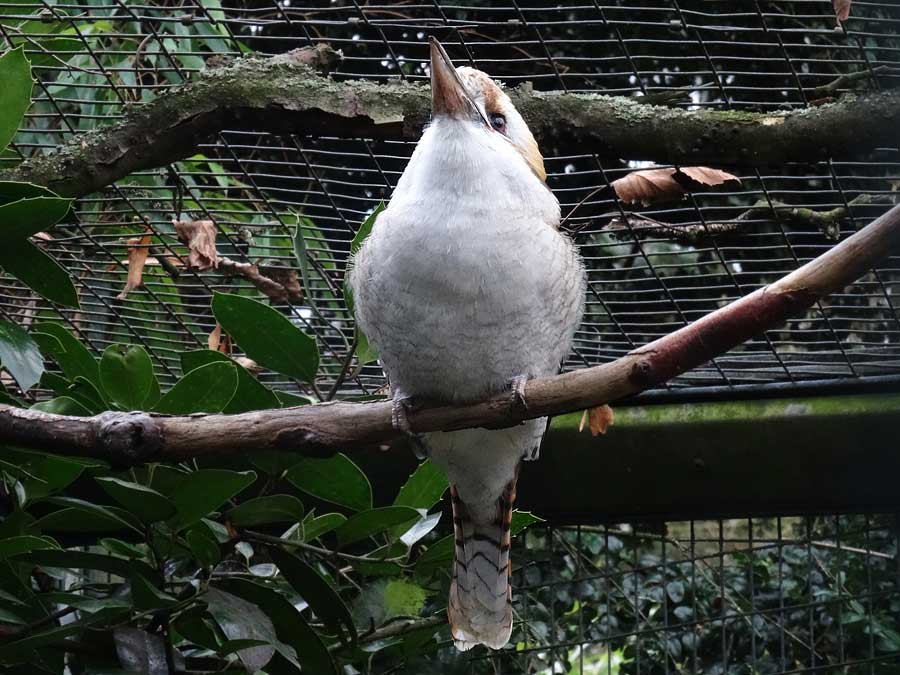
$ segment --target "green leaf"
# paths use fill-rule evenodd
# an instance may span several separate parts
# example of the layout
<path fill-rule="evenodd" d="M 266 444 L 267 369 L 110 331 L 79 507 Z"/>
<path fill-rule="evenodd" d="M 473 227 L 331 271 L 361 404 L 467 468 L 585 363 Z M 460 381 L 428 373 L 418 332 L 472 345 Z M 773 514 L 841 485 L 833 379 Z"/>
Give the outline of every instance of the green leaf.
<path fill-rule="evenodd" d="M 511 536 L 515 536 L 534 523 L 543 522 L 544 520 L 530 512 L 515 510 L 512 515 L 510 530 Z"/>
<path fill-rule="evenodd" d="M 189 529 L 186 535 L 186 541 L 191 551 L 199 563 L 203 566 L 208 568 L 213 566 L 219 562 L 221 558 L 221 552 L 219 544 L 215 536 L 204 522 L 200 521 Z"/>
<path fill-rule="evenodd" d="M 87 514 L 114 522 L 123 527 L 133 530 L 142 535 L 144 535 L 139 523 L 135 520 L 129 512 L 115 507 L 109 507 L 96 504 L 80 499 L 62 496 L 60 497 L 50 497 L 46 501 L 66 507 L 72 508 Z M 48 517 L 37 522 L 44 523 Z"/>
<path fill-rule="evenodd" d="M 135 607 L 139 610 L 153 610 L 171 607 L 178 602 L 176 598 L 165 592 L 157 588 L 150 582 L 140 574 L 134 574 L 131 578 L 131 594 Z"/>
<path fill-rule="evenodd" d="M 399 579 L 387 581 L 384 591 L 383 601 L 386 620 L 399 616 L 407 616 L 418 617 L 429 594 L 426 590 L 417 584 Z"/>
<path fill-rule="evenodd" d="M 150 523 L 168 519 L 176 513 L 175 505 L 165 496 L 151 488 L 140 484 L 126 481 L 111 477 L 97 477 L 96 480 L 107 493 L 121 505 L 146 523 Z"/>
<path fill-rule="evenodd" d="M 315 403 L 315 400 L 307 396 L 281 391 L 274 391 L 281 407 L 296 407 Z"/>
<path fill-rule="evenodd" d="M 35 521 L 34 527 L 42 531 L 57 533 L 68 533 L 91 534 L 120 532 L 124 529 L 122 523 L 114 517 L 100 512 L 88 512 L 75 508 L 63 508 L 48 514 Z"/>
<path fill-rule="evenodd" d="M 126 673 L 140 673 L 144 675 L 168 675 L 167 654 L 166 644 L 161 636 L 131 626 L 121 625 L 113 629 L 112 633 L 116 657 Z"/>
<path fill-rule="evenodd" d="M 93 412 L 73 398 L 66 396 L 60 396 L 49 400 L 37 403 L 31 406 L 31 409 L 55 414 L 73 416 L 91 416 Z"/>
<path fill-rule="evenodd" d="M 136 558 L 141 559 L 146 557 L 147 553 L 139 547 L 127 542 L 112 538 L 101 538 L 98 543 L 104 548 L 112 554 L 127 558 Z"/>
<path fill-rule="evenodd" d="M 23 392 L 27 391 L 39 381 L 44 369 L 43 364 L 43 358 L 37 344 L 31 338 L 20 326 L 8 321 L 0 321 L 0 363 L 7 369 Z"/>
<path fill-rule="evenodd" d="M 363 221 L 356 233 L 351 243 L 350 250 L 351 257 L 356 253 L 370 234 L 379 214 L 387 207 L 382 200 L 374 209 L 372 213 Z"/>
<path fill-rule="evenodd" d="M 336 529 L 348 519 L 341 513 L 330 513 L 305 520 L 302 524 L 302 532 L 303 540 L 308 542 Z"/>
<path fill-rule="evenodd" d="M 296 556 L 280 548 L 274 546 L 269 548 L 271 559 L 278 567 L 281 573 L 298 594 L 307 602 L 313 611 L 323 622 L 328 630 L 334 633 L 340 633 L 345 630 L 350 639 L 355 641 L 357 637 L 356 629 L 351 615 L 346 605 L 334 589 L 332 584 L 310 565 Z"/>
<path fill-rule="evenodd" d="M 298 217 L 296 226 L 292 236 L 294 254 L 300 271 L 304 294 L 309 296 L 311 287 L 309 272 L 309 266 L 308 253 L 304 236 L 302 230 L 304 224 L 311 228 L 316 226 L 306 218 Z"/>
<path fill-rule="evenodd" d="M 85 465 L 77 461 L 49 455 L 45 456 L 35 455 L 33 459 L 27 462 L 26 469 L 35 479 L 23 479 L 31 499 L 38 499 L 62 490 L 76 480 L 84 470 Z"/>
<path fill-rule="evenodd" d="M 245 489 L 255 481 L 257 475 L 252 471 L 240 472 L 218 469 L 202 469 L 188 474 L 174 493 L 173 498 L 177 511 L 174 526 L 178 529 L 188 526 L 205 517 L 224 503 Z"/>
<path fill-rule="evenodd" d="M 395 506 L 407 506 L 419 509 L 429 509 L 441 500 L 442 496 L 449 486 L 447 476 L 443 470 L 430 460 L 426 460 L 420 464 L 400 490 L 394 501 Z"/>
<path fill-rule="evenodd" d="M 131 606 L 129 602 L 122 598 L 109 597 L 99 598 L 73 593 L 63 592 L 52 592 L 41 594 L 39 597 L 46 603 L 54 603 L 76 608 L 89 613 L 94 613 L 101 610 L 113 608 L 118 609 L 127 609 Z"/>
<path fill-rule="evenodd" d="M 378 215 L 386 208 L 383 200 L 375 208 L 372 213 L 363 221 L 351 242 L 350 251 L 350 260 L 357 252 L 371 232 Z M 347 280 L 348 278 L 345 272 L 344 287 L 344 296 L 347 307 L 352 314 L 354 307 L 352 289 Z M 370 347 L 368 340 L 357 327 L 357 341 L 358 345 L 365 343 L 366 348 Z M 359 356 L 359 348 L 357 351 Z"/>
<path fill-rule="evenodd" d="M 0 249 L 0 267 L 46 299 L 65 306 L 78 307 L 78 298 L 76 289 L 67 271 L 53 258 L 28 241 L 23 241 L 11 244 Z"/>
<path fill-rule="evenodd" d="M 296 659 L 305 671 L 319 675 L 338 675 L 338 671 L 327 649 L 320 638 L 296 609 L 285 597 L 274 591 L 247 580 L 235 578 L 220 582 L 219 587 L 255 605 L 271 619 L 279 642 L 291 647 L 296 652 Z M 275 644 L 276 648 L 282 656 L 291 655 L 281 645 Z"/>
<path fill-rule="evenodd" d="M 303 505 L 297 498 L 290 495 L 269 495 L 255 498 L 245 502 L 230 510 L 226 515 L 229 521 L 239 526 L 250 526 L 262 524 L 287 522 L 294 523 L 299 522 L 303 517 L 304 510 Z"/>
<path fill-rule="evenodd" d="M 210 587 L 205 594 L 210 614 L 229 641 L 248 640 L 261 641 L 265 646 L 257 646 L 241 649 L 237 653 L 247 672 L 252 673 L 262 669 L 271 659 L 275 652 L 274 645 L 277 641 L 274 624 L 255 604 L 219 589 Z"/>
<path fill-rule="evenodd" d="M 103 391 L 109 401 L 120 408 L 128 411 L 143 410 L 148 402 L 152 404 L 157 401 L 150 401 L 154 393 L 158 396 L 159 386 L 154 373 L 152 360 L 144 348 L 137 345 L 113 344 L 104 351 L 99 364 L 99 377 Z"/>
<path fill-rule="evenodd" d="M 23 555 L 15 556 L 16 560 L 25 560 L 37 565 L 67 569 L 84 569 L 97 570 L 117 575 L 124 578 L 128 578 L 134 573 L 138 573 L 150 579 L 156 579 L 159 575 L 152 567 L 140 561 L 125 559 L 98 553 L 91 553 L 74 550 L 36 550 Z"/>
<path fill-rule="evenodd" d="M 344 455 L 339 453 L 327 459 L 309 458 L 303 460 L 289 469 L 285 477 L 299 489 L 318 498 L 355 510 L 369 509 L 372 505 L 372 495 L 371 486 L 365 474 L 354 462 Z"/>
<path fill-rule="evenodd" d="M 309 382 L 313 381 L 318 370 L 319 354 L 315 340 L 304 333 L 280 312 L 258 301 L 237 295 L 215 292 L 211 307 L 216 319 L 247 355 L 261 365 L 275 372 Z"/>
<path fill-rule="evenodd" d="M 436 567 L 444 565 L 452 559 L 454 554 L 454 535 L 450 534 L 433 543 L 421 554 L 416 562 L 416 570 L 417 574 L 426 574 Z"/>
<path fill-rule="evenodd" d="M 32 183 L 9 181 L 0 181 L 0 205 L 11 203 L 22 199 L 38 197 L 59 197 L 57 194 L 46 188 Z"/>
<path fill-rule="evenodd" d="M 71 200 L 67 198 L 39 196 L 40 197 L 24 198 L 13 202 L 0 205 L 0 244 L 4 249 L 8 246 L 21 244 L 26 241 L 28 237 L 51 227 L 65 216 L 71 205 Z"/>
<path fill-rule="evenodd" d="M 378 361 L 378 353 L 374 346 L 370 343 L 367 337 L 358 326 L 355 327 L 356 345 L 355 352 L 359 366 L 361 366 Z"/>
<path fill-rule="evenodd" d="M 184 415 L 198 412 L 217 413 L 222 411 L 232 398 L 237 388 L 238 378 L 235 366 L 230 363 L 221 363 L 213 362 L 185 374 L 160 400 L 153 410 L 160 413 Z"/>
<path fill-rule="evenodd" d="M 85 346 L 61 324 L 53 322 L 41 322 L 34 325 L 33 332 L 50 335 L 56 342 L 46 343 L 36 339 L 47 357 L 51 358 L 57 362 L 68 379 L 73 381 L 79 376 L 83 377 L 96 387 L 100 388 L 99 366 L 97 360 Z"/>
<path fill-rule="evenodd" d="M 276 393 L 261 383 L 245 368 L 221 352 L 204 349 L 181 353 L 181 359 L 182 371 L 187 373 L 209 363 L 218 362 L 232 363 L 236 369 L 238 376 L 237 388 L 232 398 L 221 411 L 226 414 L 233 414 L 251 411 L 277 408 L 281 407 Z"/>
<path fill-rule="evenodd" d="M 19 554 L 42 549 L 59 549 L 59 545 L 51 539 L 46 537 L 26 536 L 15 536 L 0 540 L 0 560 Z"/>
<path fill-rule="evenodd" d="M 366 510 L 354 515 L 338 528 L 336 532 L 339 546 L 343 546 L 366 538 L 382 532 L 394 526 L 417 520 L 420 516 L 419 512 L 412 508 L 404 506 L 391 506 Z"/>
<path fill-rule="evenodd" d="M 31 94 L 33 83 L 30 64 L 24 53 L 24 48 L 20 46 L 0 56 L 0 89 L 3 93 L 3 104 L 0 108 L 0 150 L 4 149 L 9 143 L 17 131 L 23 117 L 31 102 Z"/>

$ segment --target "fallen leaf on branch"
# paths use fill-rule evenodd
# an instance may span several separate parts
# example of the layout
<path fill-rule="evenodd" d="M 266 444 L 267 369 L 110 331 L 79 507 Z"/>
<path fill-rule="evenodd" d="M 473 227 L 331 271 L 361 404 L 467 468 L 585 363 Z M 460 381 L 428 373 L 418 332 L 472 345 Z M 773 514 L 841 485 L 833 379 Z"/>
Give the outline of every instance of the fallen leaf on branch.
<path fill-rule="evenodd" d="M 596 436 L 605 434 L 608 428 L 614 424 L 614 413 L 612 409 L 609 405 L 605 404 L 584 410 L 579 426 L 579 432 L 583 431 L 586 423 L 592 435 Z"/>
<path fill-rule="evenodd" d="M 852 0 L 833 0 L 833 4 L 836 17 L 839 22 L 845 21 L 849 18 Z"/>
<path fill-rule="evenodd" d="M 287 267 L 267 265 L 259 267 L 262 274 L 270 278 L 281 285 L 286 292 L 286 297 L 281 301 L 288 300 L 291 302 L 299 302 L 303 296 L 302 289 L 300 285 L 297 271 Z"/>
<path fill-rule="evenodd" d="M 741 181 L 735 176 L 726 172 L 706 167 L 683 167 L 679 168 L 652 169 L 636 171 L 616 180 L 611 184 L 620 199 L 628 203 L 640 202 L 645 206 L 655 203 L 680 199 L 688 189 L 699 190 L 704 187 L 720 185 L 729 181 Z"/>
<path fill-rule="evenodd" d="M 299 302 L 302 298 L 302 292 L 296 271 L 289 268 L 270 265 L 264 266 L 248 263 L 236 262 L 226 257 L 222 257 L 219 262 L 219 271 L 228 274 L 236 274 L 242 276 L 273 301 L 282 303 L 287 302 Z"/>
<path fill-rule="evenodd" d="M 174 220 L 172 221 L 179 239 L 189 248 L 188 266 L 201 271 L 217 267 L 219 258 L 216 246 L 216 238 L 217 230 L 214 222 L 210 220 L 190 221 L 180 221 Z"/>
<path fill-rule="evenodd" d="M 151 234 L 148 232 L 140 238 L 132 238 L 127 240 L 128 248 L 128 267 L 126 283 L 124 288 L 117 296 L 117 300 L 124 300 L 132 290 L 143 285 L 142 275 L 148 258 Z"/>

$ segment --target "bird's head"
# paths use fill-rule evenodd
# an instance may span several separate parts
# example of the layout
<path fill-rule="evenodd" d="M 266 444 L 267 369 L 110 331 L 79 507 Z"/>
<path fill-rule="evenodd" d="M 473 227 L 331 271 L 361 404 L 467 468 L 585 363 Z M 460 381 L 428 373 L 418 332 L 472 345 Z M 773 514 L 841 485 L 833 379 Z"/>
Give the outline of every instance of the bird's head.
<path fill-rule="evenodd" d="M 515 149 L 535 175 L 542 181 L 546 179 L 543 160 L 536 142 L 527 125 L 512 103 L 508 95 L 484 72 L 468 67 L 455 68 L 443 47 L 435 38 L 431 38 L 431 80 L 433 107 L 433 115 L 435 119 L 443 117 L 458 123 L 478 126 L 490 133 L 498 134 Z"/>

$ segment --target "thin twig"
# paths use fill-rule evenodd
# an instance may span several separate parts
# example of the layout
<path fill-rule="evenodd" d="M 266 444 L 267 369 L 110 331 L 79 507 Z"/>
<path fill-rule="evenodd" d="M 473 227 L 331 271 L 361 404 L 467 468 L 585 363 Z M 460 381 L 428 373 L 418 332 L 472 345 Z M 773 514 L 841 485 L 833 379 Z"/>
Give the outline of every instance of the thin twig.
<path fill-rule="evenodd" d="M 325 401 L 332 401 L 339 388 L 345 379 L 357 347 L 358 343 L 358 334 L 354 331 L 354 336 L 342 364 L 341 369 L 335 381 L 326 396 Z"/>

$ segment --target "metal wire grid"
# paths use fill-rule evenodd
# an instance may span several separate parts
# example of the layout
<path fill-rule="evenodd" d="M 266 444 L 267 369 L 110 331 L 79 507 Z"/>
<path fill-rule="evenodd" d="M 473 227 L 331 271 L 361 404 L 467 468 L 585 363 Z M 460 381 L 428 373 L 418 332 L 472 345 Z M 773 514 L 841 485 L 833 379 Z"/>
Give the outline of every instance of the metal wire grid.
<path fill-rule="evenodd" d="M 5 41 L 25 44 L 39 77 L 35 105 L 13 148 L 19 157 L 45 151 L 76 134 L 120 119 L 126 105 L 150 99 L 203 67 L 205 58 L 237 56 L 247 48 L 266 54 L 324 41 L 345 51 L 336 78 L 426 79 L 427 36 L 436 33 L 459 62 L 468 61 L 511 84 L 527 81 L 540 88 L 650 96 L 682 87 L 689 97 L 681 106 L 750 109 L 808 105 L 839 75 L 867 70 L 871 86 L 895 86 L 900 58 L 900 8 L 894 3 L 856 2 L 846 30 L 836 32 L 829 2 L 618 2 L 546 7 L 531 4 L 327 3 L 135 3 L 120 1 L 1 6 Z M 323 355 L 323 386 L 336 376 L 350 346 L 353 325 L 340 293 L 348 244 L 359 222 L 393 189 L 413 146 L 405 143 L 286 136 L 226 131 L 199 149 L 202 155 L 169 168 L 135 175 L 78 202 L 79 224 L 59 231 L 49 248 L 76 274 L 82 307 L 77 312 L 48 307 L 10 279 L 0 281 L 0 314 L 26 322 L 57 312 L 98 351 L 114 341 L 138 341 L 151 352 L 165 381 L 179 374 L 177 351 L 203 345 L 214 324 L 208 307 L 212 289 L 234 290 L 240 282 L 215 273 L 184 272 L 174 280 L 158 265 L 149 265 L 143 289 L 120 301 L 114 299 L 125 283 L 126 239 L 150 229 L 159 239 L 152 254 L 158 258 L 186 253 L 170 227 L 173 217 L 212 218 L 218 225 L 220 251 L 230 257 L 296 268 L 289 236 L 299 224 L 309 248 L 311 272 L 303 303 L 283 308 L 296 323 L 317 335 Z M 774 279 L 834 244 L 817 228 L 757 218 L 741 222 L 738 234 L 702 236 L 692 244 L 631 226 L 612 232 L 609 219 L 631 212 L 604 190 L 590 198 L 590 192 L 634 169 L 636 165 L 545 149 L 550 185 L 567 212 L 588 196 L 569 221 L 588 265 L 590 283 L 586 316 L 567 368 L 608 361 Z M 798 319 L 671 383 L 670 388 L 753 385 L 762 389 L 774 383 L 900 375 L 900 325 L 893 298 L 898 280 L 897 258 L 890 258 L 876 271 Z M 850 218 L 840 226 L 843 237 L 884 211 L 900 179 L 900 148 L 884 148 L 867 161 L 839 161 L 743 173 L 739 189 L 692 196 L 680 204 L 641 212 L 672 225 L 705 228 L 733 220 L 753 204 L 781 202 L 823 210 L 849 205 Z M 375 363 L 345 385 L 341 393 L 371 393 L 384 382 Z M 13 25 L 41 8 L 45 30 L 22 35 Z M 871 195 L 882 203 L 855 205 L 858 195 Z M 268 375 L 273 384 L 298 387 Z M 48 41 L 67 35 L 70 45 Z"/>
<path fill-rule="evenodd" d="M 674 522 L 662 525 L 556 528 L 533 528 L 513 551 L 516 622 L 512 639 L 515 650 L 474 654 L 469 672 L 598 674 L 605 673 L 793 673 L 806 672 L 897 673 L 900 655 L 900 566 L 895 515 Z"/>

